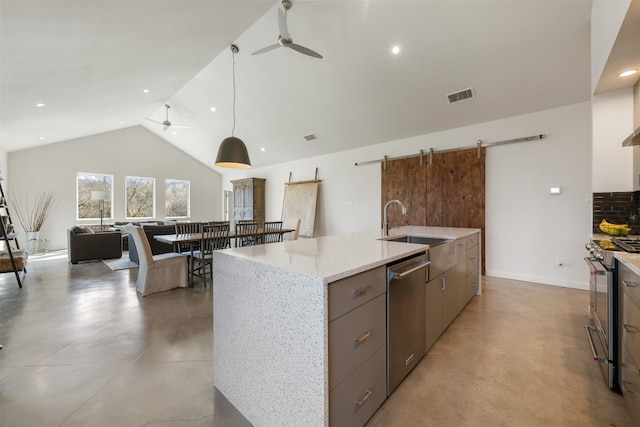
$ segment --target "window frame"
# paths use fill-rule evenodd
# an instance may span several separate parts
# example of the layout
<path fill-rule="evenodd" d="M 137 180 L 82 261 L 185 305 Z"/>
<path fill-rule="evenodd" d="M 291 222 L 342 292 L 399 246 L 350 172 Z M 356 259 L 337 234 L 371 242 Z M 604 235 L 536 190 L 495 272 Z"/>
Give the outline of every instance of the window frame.
<path fill-rule="evenodd" d="M 126 220 L 131 220 L 152 219 L 156 217 L 156 178 L 150 177 L 146 177 L 127 175 L 124 179 L 124 214 Z M 128 206 L 129 206 L 128 195 L 128 183 L 130 179 L 141 180 L 147 180 L 151 181 L 152 187 L 152 199 L 151 216 L 140 216 L 132 217 L 128 215 L 129 211 Z"/>
<path fill-rule="evenodd" d="M 179 179 L 165 178 L 165 218 L 170 219 L 186 219 L 190 218 L 190 180 Z M 168 194 L 169 189 L 171 183 L 185 183 L 187 186 L 187 193 L 186 198 L 187 196 L 186 207 L 186 215 L 173 216 L 167 214 L 167 203 L 169 199 Z"/>
<path fill-rule="evenodd" d="M 113 203 L 114 175 L 102 173 L 82 172 L 76 172 L 76 221 L 93 221 L 100 220 L 99 211 L 98 212 L 98 216 L 81 218 L 80 215 L 80 201 L 81 203 L 80 194 L 80 184 L 81 176 L 91 179 L 97 177 L 103 177 L 110 181 L 107 188 L 96 188 L 96 190 L 89 190 L 92 191 L 107 191 L 110 193 L 111 197 L 109 201 L 105 203 L 103 210 L 103 220 L 113 220 L 114 216 Z M 97 206 L 100 201 L 91 201 L 90 199 L 87 201 L 96 203 Z M 89 193 L 90 198 L 90 192 Z"/>

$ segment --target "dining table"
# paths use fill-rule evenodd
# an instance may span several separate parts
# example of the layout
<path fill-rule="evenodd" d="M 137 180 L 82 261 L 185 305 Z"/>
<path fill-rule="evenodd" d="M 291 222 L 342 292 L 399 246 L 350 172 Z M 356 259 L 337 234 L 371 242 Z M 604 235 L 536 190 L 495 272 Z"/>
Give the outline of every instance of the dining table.
<path fill-rule="evenodd" d="M 159 241 L 165 243 L 170 244 L 176 247 L 182 244 L 191 244 L 200 242 L 202 239 L 202 233 L 183 233 L 179 234 L 155 235 L 154 238 Z M 266 234 L 283 234 L 296 231 L 294 229 L 282 228 L 284 229 L 265 232 L 262 228 L 258 228 L 256 235 L 260 238 Z M 244 233 L 236 234 L 234 230 L 229 230 L 228 236 L 231 241 L 236 237 L 249 236 L 254 234 L 252 233 Z"/>
<path fill-rule="evenodd" d="M 180 247 L 184 244 L 188 244 L 192 255 L 193 251 L 197 246 L 196 244 L 201 242 L 203 237 L 202 233 L 181 233 L 179 234 L 155 235 L 153 238 L 161 242 L 173 245 L 174 249 L 178 252 Z M 257 233 L 254 234 L 260 239 L 266 234 L 281 234 L 293 232 L 296 230 L 295 229 L 285 228 L 278 230 L 266 231 L 262 228 L 258 228 Z M 236 233 L 235 230 L 229 230 L 228 236 L 231 243 L 237 237 L 250 236 L 255 233 Z M 193 264 L 192 260 L 192 256 L 189 265 L 190 273 L 193 268 Z M 193 276 L 189 273 L 190 281 L 190 285 L 193 286 L 191 278 Z"/>

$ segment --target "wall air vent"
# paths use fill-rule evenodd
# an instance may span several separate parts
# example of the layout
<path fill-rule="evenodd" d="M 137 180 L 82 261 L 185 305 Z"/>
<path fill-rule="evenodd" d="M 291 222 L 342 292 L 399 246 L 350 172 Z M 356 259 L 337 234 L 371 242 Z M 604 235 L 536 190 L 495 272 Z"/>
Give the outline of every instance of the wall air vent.
<path fill-rule="evenodd" d="M 452 93 L 446 95 L 448 100 L 449 104 L 453 104 L 467 100 L 475 98 L 472 88 L 468 88 L 463 90 Z"/>
<path fill-rule="evenodd" d="M 311 133 L 310 134 L 304 135 L 304 139 L 309 142 L 312 141 L 317 140 L 318 138 L 315 134 Z"/>

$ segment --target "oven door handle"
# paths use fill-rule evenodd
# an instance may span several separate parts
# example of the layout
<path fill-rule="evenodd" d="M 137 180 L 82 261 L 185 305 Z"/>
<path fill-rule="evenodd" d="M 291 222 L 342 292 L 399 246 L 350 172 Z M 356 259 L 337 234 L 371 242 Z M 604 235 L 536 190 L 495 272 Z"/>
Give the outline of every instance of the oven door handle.
<path fill-rule="evenodd" d="M 608 359 L 607 358 L 603 358 L 597 355 L 597 353 L 590 331 L 596 331 L 598 330 L 594 327 L 589 325 L 584 325 L 584 327 L 591 349 L 593 356 L 593 360 L 606 364 L 610 363 Z"/>
<path fill-rule="evenodd" d="M 597 267 L 594 265 L 589 257 L 585 257 L 584 260 L 589 267 L 590 269 L 590 274 L 596 276 L 601 274 Z"/>

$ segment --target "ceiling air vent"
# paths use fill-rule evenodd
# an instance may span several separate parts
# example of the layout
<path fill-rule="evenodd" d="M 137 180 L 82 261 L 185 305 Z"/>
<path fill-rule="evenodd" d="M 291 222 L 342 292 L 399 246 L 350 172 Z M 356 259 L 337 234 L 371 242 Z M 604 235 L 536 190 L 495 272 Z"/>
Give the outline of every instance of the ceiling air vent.
<path fill-rule="evenodd" d="M 471 99 L 475 98 L 474 97 L 473 89 L 472 88 L 468 88 L 463 90 L 452 93 L 446 95 L 448 100 L 449 104 L 452 104 Z"/>
<path fill-rule="evenodd" d="M 310 141 L 317 140 L 318 138 L 315 134 L 311 133 L 310 134 L 304 135 L 304 139 L 309 142 Z"/>

